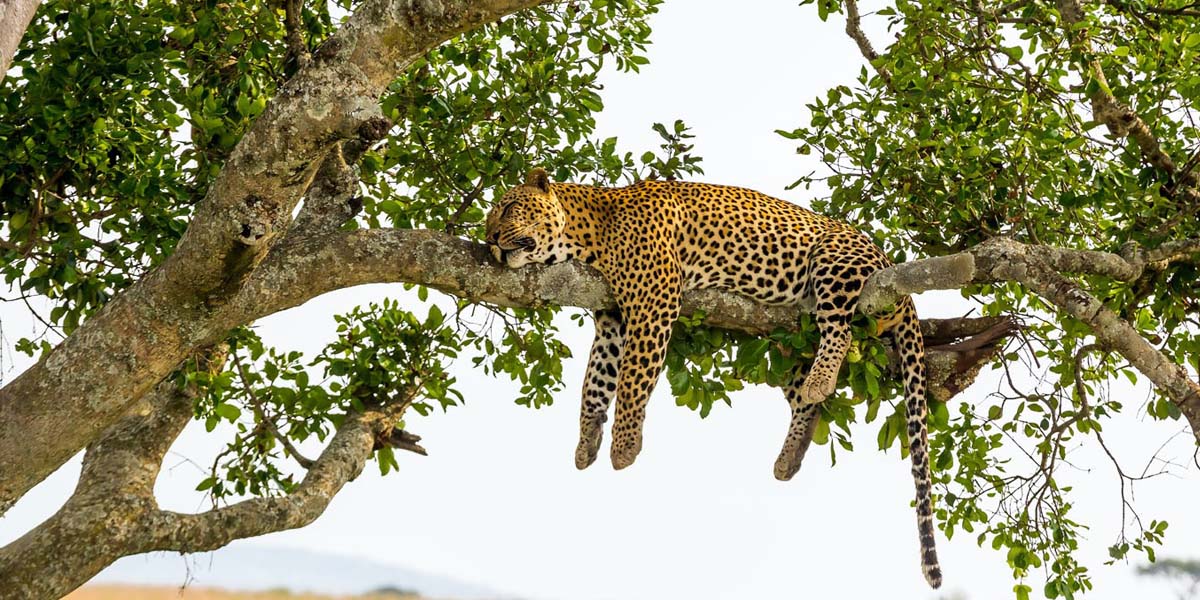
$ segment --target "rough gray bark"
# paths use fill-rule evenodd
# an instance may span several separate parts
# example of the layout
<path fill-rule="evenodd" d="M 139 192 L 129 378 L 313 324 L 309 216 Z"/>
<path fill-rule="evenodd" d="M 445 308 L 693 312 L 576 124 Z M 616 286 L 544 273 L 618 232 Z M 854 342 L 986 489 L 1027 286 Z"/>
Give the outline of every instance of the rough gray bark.
<path fill-rule="evenodd" d="M 0 81 L 4 78 L 11 66 L 17 48 L 37 9 L 40 4 L 40 0 L 0 0 Z"/>
<path fill-rule="evenodd" d="M 379 114 L 377 100 L 387 84 L 429 48 L 465 30 L 535 4 L 541 0 L 369 0 L 360 5 L 351 18 L 279 92 L 232 153 L 172 256 L 160 267 L 120 295 L 47 356 L 0 390 L 0 515 L 20 496 L 113 424 L 192 349 L 218 341 L 239 319 L 225 301 L 241 287 L 247 276 L 276 243 L 323 158 L 336 142 L 356 137 L 379 138 L 390 125 Z M 38 439 L 40 444 L 21 444 L 25 439 Z"/>

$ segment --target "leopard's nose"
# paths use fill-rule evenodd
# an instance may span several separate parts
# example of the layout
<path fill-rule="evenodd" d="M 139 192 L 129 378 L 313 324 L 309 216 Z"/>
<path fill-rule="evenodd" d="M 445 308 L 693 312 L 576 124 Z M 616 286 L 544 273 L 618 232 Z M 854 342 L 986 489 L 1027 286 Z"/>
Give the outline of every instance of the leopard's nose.
<path fill-rule="evenodd" d="M 498 241 L 498 233 L 493 232 L 495 233 L 487 234 L 485 238 L 485 242 L 489 244 L 496 244 Z"/>

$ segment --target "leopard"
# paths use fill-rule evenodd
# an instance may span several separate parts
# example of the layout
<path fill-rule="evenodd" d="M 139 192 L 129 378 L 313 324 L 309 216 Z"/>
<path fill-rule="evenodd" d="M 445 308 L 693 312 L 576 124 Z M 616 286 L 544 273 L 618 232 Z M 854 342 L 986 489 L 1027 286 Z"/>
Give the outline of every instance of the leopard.
<path fill-rule="evenodd" d="M 616 308 L 594 311 L 595 334 L 584 378 L 575 464 L 581 470 L 593 464 L 598 454 L 611 401 L 617 399 L 609 458 L 616 471 L 630 466 L 641 451 L 646 406 L 663 368 L 674 324 L 680 316 L 682 293 L 687 290 L 719 288 L 764 304 L 794 306 L 813 315 L 820 338 L 812 363 L 797 367 L 783 390 L 792 414 L 785 441 L 774 465 L 774 477 L 787 482 L 798 472 L 820 417 L 819 405 L 836 391 L 838 375 L 851 344 L 851 320 L 868 276 L 893 264 L 869 237 L 847 223 L 747 188 L 685 181 L 642 180 L 621 188 L 551 181 L 548 171 L 534 167 L 520 184 L 507 189 L 485 217 L 484 240 L 493 259 L 506 268 L 577 260 L 596 269 L 608 285 Z M 934 541 L 923 340 L 913 299 L 906 296 L 873 316 L 878 335 L 892 337 L 900 363 L 923 575 L 932 588 L 940 587 L 942 577 Z"/>

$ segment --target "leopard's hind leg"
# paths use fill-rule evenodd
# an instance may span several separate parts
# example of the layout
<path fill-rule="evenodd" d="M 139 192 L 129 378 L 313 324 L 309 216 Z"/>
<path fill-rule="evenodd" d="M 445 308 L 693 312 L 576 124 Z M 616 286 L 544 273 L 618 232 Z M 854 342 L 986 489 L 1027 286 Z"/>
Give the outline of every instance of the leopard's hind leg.
<path fill-rule="evenodd" d="M 792 416 L 786 439 L 774 466 L 774 476 L 781 481 L 790 480 L 798 471 L 811 441 L 819 416 L 819 410 L 816 404 L 803 402 L 801 391 L 809 369 L 808 362 L 796 367 L 792 381 L 783 391 L 790 405 Z"/>
<path fill-rule="evenodd" d="M 851 342 L 850 320 L 856 308 L 861 286 L 867 275 L 859 265 L 847 260 L 847 248 L 853 248 L 862 243 L 856 232 L 835 232 L 816 242 L 809 254 L 808 288 L 815 301 L 814 313 L 820 335 L 819 346 L 812 366 L 800 389 L 801 403 L 814 404 L 824 401 L 836 388 L 838 375 Z"/>

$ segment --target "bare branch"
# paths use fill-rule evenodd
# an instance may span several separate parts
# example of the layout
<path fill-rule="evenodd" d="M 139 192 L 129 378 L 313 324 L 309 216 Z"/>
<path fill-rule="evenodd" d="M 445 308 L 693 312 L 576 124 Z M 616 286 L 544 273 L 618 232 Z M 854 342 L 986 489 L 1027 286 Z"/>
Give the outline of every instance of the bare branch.
<path fill-rule="evenodd" d="M 892 74 L 886 67 L 875 65 L 879 55 L 861 28 L 861 19 L 856 0 L 846 0 L 845 4 L 847 11 L 846 33 L 856 42 L 861 53 L 871 64 L 881 78 L 885 80 L 889 87 L 892 88 Z"/>
<path fill-rule="evenodd" d="M 264 409 L 261 401 L 251 385 L 246 371 L 235 351 L 232 355 L 232 361 L 249 399 L 259 427 L 264 428 L 283 446 L 285 453 L 298 463 L 303 469 L 311 469 L 315 461 L 304 456 L 288 437 L 280 432 L 272 416 L 267 414 Z M 214 463 L 213 472 L 217 467 L 217 463 Z"/>

